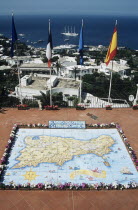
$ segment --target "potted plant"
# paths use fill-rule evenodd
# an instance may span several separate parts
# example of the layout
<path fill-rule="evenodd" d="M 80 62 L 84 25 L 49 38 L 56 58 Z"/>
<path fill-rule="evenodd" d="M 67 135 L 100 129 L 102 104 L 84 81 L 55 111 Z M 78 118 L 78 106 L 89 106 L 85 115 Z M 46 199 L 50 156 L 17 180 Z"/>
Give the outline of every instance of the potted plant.
<path fill-rule="evenodd" d="M 19 104 L 21 105 L 17 105 L 19 111 L 20 110 L 27 110 L 28 109 L 28 105 L 26 104 Z"/>
<path fill-rule="evenodd" d="M 106 105 L 106 110 L 112 110 L 112 105 Z"/>
<path fill-rule="evenodd" d="M 48 105 L 43 107 L 47 110 L 58 110 L 59 109 L 57 105 L 51 105 L 53 106 Z"/>
<path fill-rule="evenodd" d="M 133 110 L 138 110 L 138 104 L 132 106 Z"/>
<path fill-rule="evenodd" d="M 79 105 L 79 103 L 76 107 L 76 110 L 85 110 L 86 109 L 83 105 Z"/>
<path fill-rule="evenodd" d="M 59 109 L 57 105 L 53 106 L 54 110 L 58 110 Z"/>

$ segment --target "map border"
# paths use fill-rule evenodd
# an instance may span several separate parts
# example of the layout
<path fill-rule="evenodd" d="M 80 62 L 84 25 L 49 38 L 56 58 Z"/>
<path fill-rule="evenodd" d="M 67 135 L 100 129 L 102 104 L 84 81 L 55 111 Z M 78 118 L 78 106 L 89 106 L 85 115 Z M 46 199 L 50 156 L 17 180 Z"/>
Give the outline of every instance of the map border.
<path fill-rule="evenodd" d="M 6 166 L 9 158 L 10 156 L 11 150 L 16 140 L 16 134 L 19 128 L 38 128 L 49 129 L 49 128 L 46 124 L 42 124 L 38 123 L 39 124 L 14 124 L 8 142 L 8 144 L 6 145 L 4 153 L 0 161 L 0 189 L 8 189 L 6 190 L 15 189 L 41 189 L 77 189 L 90 189 L 88 190 L 95 189 L 130 189 L 128 188 L 134 189 L 138 188 L 138 183 L 130 183 L 126 185 L 120 184 L 113 185 L 109 184 L 104 185 L 103 183 L 91 185 L 90 184 L 82 183 L 82 185 L 71 184 L 69 183 L 57 185 L 39 183 L 35 186 L 31 186 L 29 182 L 27 185 L 21 185 L 23 184 L 17 185 L 13 184 L 7 185 L 3 183 L 4 174 L 6 170 Z M 138 160 L 136 155 L 135 152 L 130 145 L 130 144 L 123 131 L 118 123 L 103 124 L 97 123 L 99 124 L 86 124 L 86 129 L 106 129 L 115 128 L 117 129 L 124 144 L 137 171 L 138 171 Z"/>

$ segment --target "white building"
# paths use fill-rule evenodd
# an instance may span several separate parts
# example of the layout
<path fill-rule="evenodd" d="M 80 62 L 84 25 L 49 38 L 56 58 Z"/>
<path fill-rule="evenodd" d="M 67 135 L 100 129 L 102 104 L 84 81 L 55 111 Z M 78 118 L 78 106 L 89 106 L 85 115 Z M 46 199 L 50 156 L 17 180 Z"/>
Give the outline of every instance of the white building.
<path fill-rule="evenodd" d="M 65 78 L 75 78 L 75 74 L 76 76 L 76 78 L 80 78 L 80 76 L 84 76 L 86 74 L 93 74 L 96 70 L 97 72 L 99 68 L 100 67 L 95 64 L 95 59 L 90 59 L 86 62 L 84 62 L 84 65 L 77 65 L 77 61 L 75 57 L 64 56 L 59 59 L 59 62 L 61 66 L 59 71 L 59 75 Z"/>
<path fill-rule="evenodd" d="M 21 79 L 21 87 L 20 89 L 19 85 L 15 87 L 15 92 L 12 94 L 16 96 L 16 97 L 20 97 L 20 92 L 23 99 L 24 98 L 32 98 L 35 96 L 41 95 L 40 91 L 46 93 L 49 91 L 50 87 L 50 76 L 38 74 L 33 74 L 35 75 L 27 75 L 22 78 Z M 80 97 L 79 96 L 80 81 L 76 81 L 73 79 L 66 78 L 66 79 L 59 77 L 55 76 L 51 76 L 51 81 L 52 93 L 58 92 L 56 93 L 62 92 L 64 100 L 67 100 L 67 97 L 72 96 Z"/>
<path fill-rule="evenodd" d="M 4 58 L 8 64 L 8 65 L 12 66 L 17 64 L 20 65 L 20 64 L 32 61 L 34 59 L 30 56 L 17 56 L 19 57 L 15 56 L 12 58 L 7 56 L 3 56 L 3 60 Z"/>
<path fill-rule="evenodd" d="M 99 71 L 98 71 L 99 73 L 102 72 L 108 75 L 110 74 L 110 70 L 111 71 L 118 73 L 119 73 L 123 80 L 123 78 L 126 78 L 126 71 L 130 69 L 131 68 L 127 65 L 127 61 L 120 59 L 120 61 L 118 62 L 116 61 L 111 61 L 108 65 L 108 67 L 105 63 L 101 63 L 99 67 Z M 111 63 L 113 62 L 113 64 Z"/>
<path fill-rule="evenodd" d="M 60 57 L 59 60 L 59 62 L 63 68 L 68 66 L 72 66 L 77 65 L 77 62 L 75 57 L 63 56 L 65 57 Z"/>
<path fill-rule="evenodd" d="M 20 66 L 20 72 L 24 75 L 32 73 L 35 74 L 33 73 L 42 74 L 50 74 L 50 69 L 51 68 L 47 67 L 47 63 L 39 62 L 40 63 L 36 62 L 37 63 L 33 62 L 28 62 L 30 63 L 25 63 Z M 52 68 L 52 73 L 56 74 L 57 72 L 56 68 Z"/>
<path fill-rule="evenodd" d="M 76 78 L 80 78 L 80 76 L 84 76 L 86 74 L 92 74 L 97 71 L 98 71 L 99 67 L 97 65 L 85 66 L 77 65 L 73 65 L 75 66 L 70 66 L 65 68 L 61 68 L 61 72 L 60 70 L 61 76 L 65 77 L 74 78 L 75 78 L 75 76 L 76 74 Z"/>

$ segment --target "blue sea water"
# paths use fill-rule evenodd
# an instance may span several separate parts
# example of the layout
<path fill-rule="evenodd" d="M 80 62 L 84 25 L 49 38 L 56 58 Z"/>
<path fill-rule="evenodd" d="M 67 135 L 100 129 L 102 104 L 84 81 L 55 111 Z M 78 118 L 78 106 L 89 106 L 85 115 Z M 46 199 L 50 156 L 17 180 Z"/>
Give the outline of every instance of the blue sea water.
<path fill-rule="evenodd" d="M 53 15 L 49 16 L 45 15 L 16 15 L 15 18 L 16 29 L 18 34 L 25 34 L 24 38 L 20 37 L 21 41 L 34 45 L 36 47 L 46 47 L 47 42 L 48 30 L 48 19 L 51 18 L 51 23 L 53 42 L 54 46 L 65 44 L 64 40 L 68 38 L 61 34 L 64 30 L 65 26 L 75 28 L 77 33 L 81 32 L 80 31 L 81 23 L 81 19 L 84 18 L 84 45 L 103 45 L 108 46 L 111 39 L 114 27 L 115 21 L 117 18 L 118 22 L 118 46 L 124 46 L 128 47 L 132 49 L 138 49 L 138 16 L 107 16 L 73 16 Z M 0 33 L 1 33 L 8 37 L 11 37 L 11 16 L 0 16 Z M 69 38 L 68 44 L 74 44 L 78 45 L 79 40 L 79 36 L 75 37 Z M 45 40 L 41 43 L 34 44 L 31 42 L 36 42 L 39 40 Z"/>

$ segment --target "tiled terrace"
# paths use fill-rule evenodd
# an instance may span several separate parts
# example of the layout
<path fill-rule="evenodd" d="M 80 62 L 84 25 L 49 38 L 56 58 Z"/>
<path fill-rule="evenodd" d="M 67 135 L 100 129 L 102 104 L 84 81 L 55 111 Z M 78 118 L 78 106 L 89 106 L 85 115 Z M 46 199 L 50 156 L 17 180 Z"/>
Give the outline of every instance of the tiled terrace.
<path fill-rule="evenodd" d="M 4 210 L 7 209 L 27 209 L 40 209 L 49 210 L 53 209 L 60 210 L 88 210 L 92 209 L 97 210 L 119 209 L 124 210 L 130 209 L 134 210 L 138 209 L 138 190 L 108 191 L 58 191 L 19 191 L 21 190 L 13 191 L 4 191 L 0 190 L 0 209 Z M 47 110 L 41 111 L 37 109 L 23 110 L 11 109 L 6 109 L 0 115 L 0 156 L 2 156 L 6 144 L 11 130 L 14 123 L 44 123 L 48 124 L 48 120 L 85 120 L 87 124 L 94 123 L 106 123 L 115 122 L 119 123 L 123 130 L 131 145 L 136 152 L 138 157 L 138 111 L 130 108 L 108 110 L 102 109 L 87 109 L 82 111 L 73 109 L 63 109 L 55 111 Z"/>

